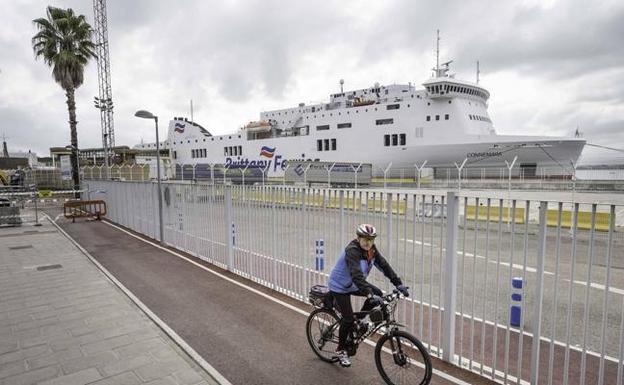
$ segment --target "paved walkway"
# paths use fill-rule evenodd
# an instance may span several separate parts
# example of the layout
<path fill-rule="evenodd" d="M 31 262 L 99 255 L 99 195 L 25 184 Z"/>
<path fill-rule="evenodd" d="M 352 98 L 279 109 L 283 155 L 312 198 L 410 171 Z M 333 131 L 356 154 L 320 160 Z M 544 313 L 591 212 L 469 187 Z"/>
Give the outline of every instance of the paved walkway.
<path fill-rule="evenodd" d="M 77 248 L 47 220 L 41 220 L 42 227 L 27 225 L 14 228 L 0 227 L 0 385 L 41 384 L 95 384 L 206 385 L 217 383 L 187 355 Z"/>

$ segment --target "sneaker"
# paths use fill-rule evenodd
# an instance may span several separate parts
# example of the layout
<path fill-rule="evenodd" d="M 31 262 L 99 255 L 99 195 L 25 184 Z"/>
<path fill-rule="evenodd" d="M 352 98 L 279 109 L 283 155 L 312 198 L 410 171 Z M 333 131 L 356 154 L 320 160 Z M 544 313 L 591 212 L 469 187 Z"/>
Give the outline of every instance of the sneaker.
<path fill-rule="evenodd" d="M 336 357 L 342 367 L 349 367 L 351 366 L 351 362 L 346 351 L 345 350 L 341 350 L 336 352 Z"/>

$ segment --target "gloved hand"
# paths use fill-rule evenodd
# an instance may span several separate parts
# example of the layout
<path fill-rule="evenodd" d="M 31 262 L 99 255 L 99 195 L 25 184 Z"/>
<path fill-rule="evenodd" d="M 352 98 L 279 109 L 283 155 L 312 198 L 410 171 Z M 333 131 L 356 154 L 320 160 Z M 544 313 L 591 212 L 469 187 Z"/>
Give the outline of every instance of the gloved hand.
<path fill-rule="evenodd" d="M 400 286 L 399 284 L 396 288 L 403 296 L 408 297 L 409 297 L 409 287 L 406 286 L 402 284 Z"/>
<path fill-rule="evenodd" d="M 368 298 L 369 303 L 373 306 L 378 306 L 383 304 L 384 302 L 383 298 L 380 296 L 374 294 Z"/>

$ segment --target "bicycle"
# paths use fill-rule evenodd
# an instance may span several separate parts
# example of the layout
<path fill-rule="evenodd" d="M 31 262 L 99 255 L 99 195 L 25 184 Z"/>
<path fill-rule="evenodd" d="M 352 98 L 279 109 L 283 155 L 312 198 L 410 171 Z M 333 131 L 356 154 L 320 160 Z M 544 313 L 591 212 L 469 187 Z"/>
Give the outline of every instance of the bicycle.
<path fill-rule="evenodd" d="M 353 312 L 357 320 L 355 330 L 347 339 L 347 351 L 350 356 L 355 354 L 360 343 L 370 336 L 379 331 L 381 335 L 375 346 L 374 357 L 377 369 L 385 383 L 389 385 L 410 384 L 426 385 L 431 381 L 432 373 L 432 366 L 431 359 L 424 345 L 413 335 L 398 328 L 406 326 L 397 323 L 394 317 L 400 294 L 396 289 L 391 293 L 382 297 L 383 304 L 365 312 Z M 309 300 L 316 309 L 310 313 L 306 323 L 306 332 L 308 341 L 315 354 L 322 360 L 329 363 L 334 363 L 338 361 L 334 354 L 338 343 L 338 333 L 341 317 L 335 306 L 328 288 L 320 285 L 315 285 L 310 292 Z M 390 354 L 381 354 L 385 351 Z M 368 318 L 370 322 L 364 322 Z"/>

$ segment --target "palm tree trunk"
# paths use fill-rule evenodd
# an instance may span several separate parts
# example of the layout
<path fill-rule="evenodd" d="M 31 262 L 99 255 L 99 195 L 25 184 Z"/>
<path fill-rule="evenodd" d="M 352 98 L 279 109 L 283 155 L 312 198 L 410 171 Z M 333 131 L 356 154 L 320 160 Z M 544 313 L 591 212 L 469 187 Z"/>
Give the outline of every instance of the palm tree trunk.
<path fill-rule="evenodd" d="M 70 88 L 66 90 L 68 110 L 69 114 L 70 134 L 70 141 L 72 154 L 71 155 L 71 159 L 72 177 L 75 191 L 80 189 L 79 171 L 78 148 L 77 129 L 76 112 L 76 108 L 74 94 L 74 88 Z M 76 192 L 74 197 L 79 198 L 80 196 L 78 192 Z"/>

